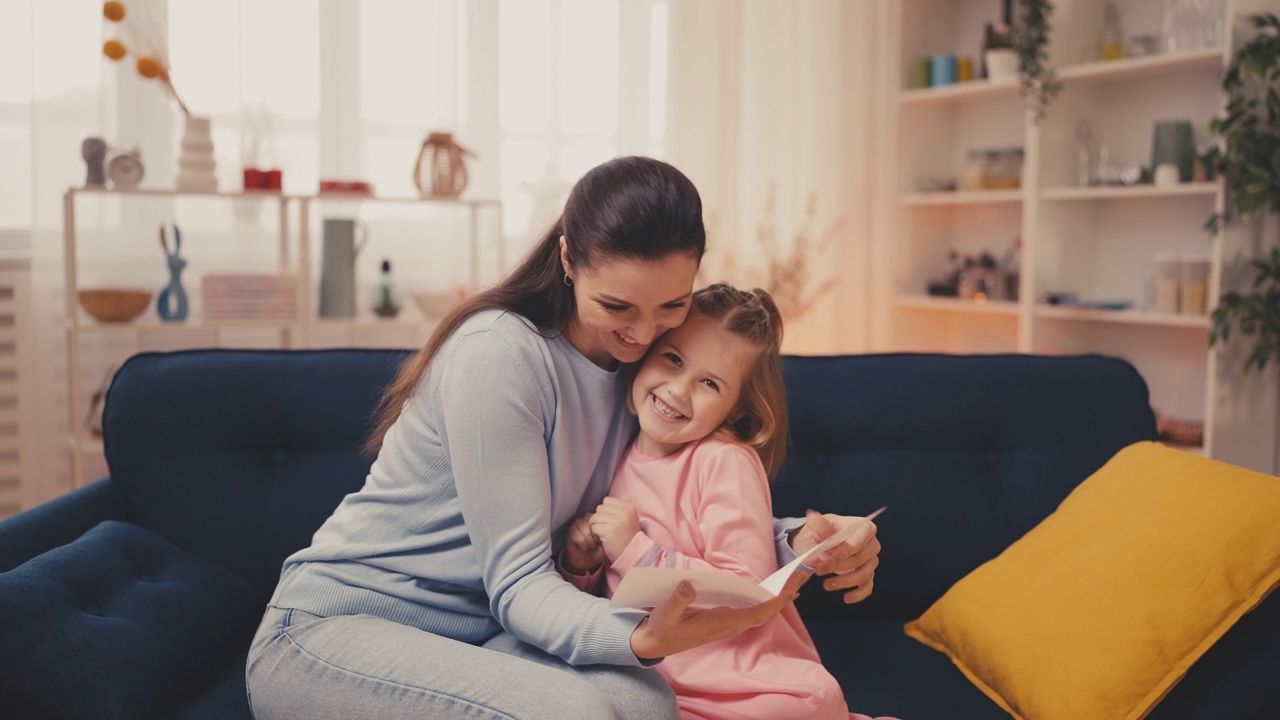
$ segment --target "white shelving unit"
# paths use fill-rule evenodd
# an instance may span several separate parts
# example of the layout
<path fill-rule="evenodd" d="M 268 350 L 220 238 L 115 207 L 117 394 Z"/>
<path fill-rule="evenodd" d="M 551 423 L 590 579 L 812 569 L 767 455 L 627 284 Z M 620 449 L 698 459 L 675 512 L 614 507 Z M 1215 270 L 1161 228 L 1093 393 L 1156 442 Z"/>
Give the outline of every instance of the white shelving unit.
<path fill-rule="evenodd" d="M 999 0 L 893 0 L 882 29 L 887 41 L 882 65 L 894 74 L 886 81 L 882 114 L 883 142 L 881 207 L 894 208 L 878 232 L 875 350 L 965 353 L 1105 354 L 1128 359 L 1144 376 L 1157 412 L 1206 424 L 1203 454 L 1274 473 L 1274 469 L 1236 437 L 1240 428 L 1278 422 L 1257 415 L 1277 409 L 1232 403 L 1241 390 L 1227 387 L 1208 344 L 1208 316 L 1154 313 L 1154 256 L 1157 252 L 1210 255 L 1209 303 L 1220 295 L 1224 270 L 1223 242 L 1210 240 L 1202 230 L 1205 220 L 1225 205 L 1221 182 L 1192 182 L 1173 186 L 1080 186 L 1075 176 L 1076 128 L 1086 120 L 1092 127 L 1095 153 L 1105 143 L 1113 166 L 1150 165 L 1154 123 L 1165 120 L 1191 120 L 1200 152 L 1210 143 L 1206 126 L 1221 108 L 1220 77 L 1239 29 L 1230 18 L 1260 11 L 1280 12 L 1280 0 L 1228 0 L 1223 46 L 1103 62 L 1089 56 L 1102 16 L 1102 0 L 1057 0 L 1051 24 L 1050 61 L 1064 87 L 1039 124 L 1026 113 L 1017 82 L 978 81 L 938 88 L 910 88 L 913 63 L 938 53 L 972 57 L 976 73 L 983 24 L 1000 19 Z M 1017 300 L 974 301 L 926 296 L 927 285 L 946 276 L 948 250 L 970 255 L 989 250 L 998 260 L 1017 238 L 1022 242 Z M 945 192 L 925 191 L 942 179 L 957 179 L 969 151 L 1021 145 L 1026 155 L 1019 189 Z M 1128 0 L 1118 4 L 1126 34 L 1158 33 L 1161 0 Z M 1041 304 L 1046 293 L 1073 293 L 1087 300 L 1129 300 L 1133 307 L 1121 311 Z"/>
<path fill-rule="evenodd" d="M 408 212 L 424 206 L 462 211 L 466 224 L 467 266 L 454 283 L 473 292 L 482 287 L 481 226 L 488 212 L 497 241 L 492 254 L 498 277 L 506 270 L 505 244 L 500 237 L 501 206 L 498 200 L 393 198 L 334 194 L 304 195 L 258 192 L 193 193 L 154 189 L 117 190 L 72 188 L 64 195 L 64 273 L 66 316 L 68 442 L 73 487 L 85 482 L 86 458 L 101 457 L 102 443 L 87 432 L 86 420 L 97 385 L 86 382 L 85 344 L 91 340 L 134 350 L 212 347 L 260 347 L 305 348 L 340 346 L 413 346 L 421 341 L 434 323 L 420 314 L 407 290 L 414 287 L 413 274 L 400 267 L 396 278 L 406 293 L 403 311 L 394 319 L 369 318 L 361 311 L 356 318 L 321 318 L 315 313 L 320 259 L 313 238 L 323 215 L 358 216 L 368 207 L 397 206 Z M 86 203 L 95 203 L 89 212 L 119 228 L 154 227 L 139 218 L 136 205 L 161 203 L 164 217 L 177 218 L 184 235 L 182 254 L 189 261 L 182 280 L 192 304 L 192 313 L 182 322 L 162 322 L 151 312 L 130 323 L 100 323 L 81 309 L 78 297 L 86 263 L 110 264 L 111 251 L 92 246 L 110 231 L 83 232 L 79 222 Z M 214 258 L 219 266 L 233 267 L 236 263 L 235 248 L 200 247 L 212 238 L 222 242 L 244 230 L 189 232 L 181 219 L 194 203 L 249 207 L 255 223 L 261 210 L 269 206 L 275 213 L 274 248 L 251 247 L 256 254 L 271 253 L 271 271 L 295 276 L 297 316 L 292 318 L 236 321 L 203 319 L 199 314 L 199 296 L 200 258 Z M 158 291 L 163 281 L 154 281 L 164 266 L 157 263 L 146 275 Z M 94 285 L 132 286 L 140 283 L 125 281 Z M 98 268 L 97 277 L 112 276 L 109 270 Z M 124 350 L 118 360 L 123 361 L 132 350 Z"/>

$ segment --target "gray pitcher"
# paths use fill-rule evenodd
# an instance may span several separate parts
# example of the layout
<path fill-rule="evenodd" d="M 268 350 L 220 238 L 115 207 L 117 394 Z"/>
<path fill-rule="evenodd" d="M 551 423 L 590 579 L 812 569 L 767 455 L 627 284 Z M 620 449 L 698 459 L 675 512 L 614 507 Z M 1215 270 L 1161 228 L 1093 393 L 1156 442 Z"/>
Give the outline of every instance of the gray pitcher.
<path fill-rule="evenodd" d="M 319 316 L 325 318 L 354 318 L 356 314 L 355 266 L 357 256 L 367 240 L 367 232 L 363 223 L 353 219 L 326 218 L 323 222 L 323 243 L 319 305 Z"/>

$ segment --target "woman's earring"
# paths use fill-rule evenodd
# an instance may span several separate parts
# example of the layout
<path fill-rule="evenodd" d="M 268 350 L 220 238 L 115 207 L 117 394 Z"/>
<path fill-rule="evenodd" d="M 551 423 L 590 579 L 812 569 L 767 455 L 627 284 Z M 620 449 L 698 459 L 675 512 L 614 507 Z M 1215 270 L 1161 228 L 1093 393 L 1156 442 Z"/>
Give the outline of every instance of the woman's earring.
<path fill-rule="evenodd" d="M 567 274 L 563 275 L 564 284 L 567 286 L 573 286 L 573 281 L 572 277 Z"/>

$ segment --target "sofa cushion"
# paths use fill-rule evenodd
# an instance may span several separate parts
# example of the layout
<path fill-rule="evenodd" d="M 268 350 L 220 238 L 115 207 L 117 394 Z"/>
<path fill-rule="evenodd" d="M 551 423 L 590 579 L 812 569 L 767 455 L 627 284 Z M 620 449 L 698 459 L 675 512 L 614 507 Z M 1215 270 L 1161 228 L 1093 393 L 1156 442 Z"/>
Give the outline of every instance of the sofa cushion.
<path fill-rule="evenodd" d="M 883 549 L 872 596 L 850 609 L 834 593 L 808 592 L 798 602 L 811 617 L 822 612 L 845 618 L 873 615 L 917 616 L 966 573 L 992 558 L 1051 513 L 1069 492 L 1122 448 L 1136 441 L 1158 438 L 1145 383 L 1132 366 L 1120 360 L 1093 356 L 1060 357 L 888 354 L 882 355 L 785 358 L 784 371 L 792 427 L 787 465 L 774 488 L 774 508 L 779 515 L 802 515 L 806 508 L 860 516 L 883 505 L 890 509 L 878 522 Z"/>
<path fill-rule="evenodd" d="M 63 717 L 100 719 L 149 717 L 181 696 L 186 684 L 227 658 L 260 619 L 266 600 L 247 582 L 211 562 L 187 554 L 155 534 L 137 526 L 114 520 L 101 523 L 70 544 L 50 550 L 0 575 L 0 615 L 5 621 L 5 631 L 0 634 L 0 685 Z"/>
<path fill-rule="evenodd" d="M 1280 583 L 1280 479 L 1145 441 L 1126 448 L 1072 492 L 1057 511 L 995 559 L 961 580 L 918 620 L 906 626 L 909 635 L 948 655 L 973 682 L 1015 717 L 1143 718 L 1211 646 Z"/>
<path fill-rule="evenodd" d="M 346 495 L 361 488 L 372 460 L 360 453 L 380 391 L 391 381 L 406 352 L 375 350 L 287 351 L 201 350 L 134 355 L 117 373 L 107 395 L 104 413 L 104 445 L 111 476 L 132 522 L 152 530 L 186 551 L 234 571 L 269 597 L 286 556 L 309 544 L 314 532 Z"/>
<path fill-rule="evenodd" d="M 804 617 L 805 624 L 813 639 L 825 667 L 839 682 L 851 711 L 875 717 L 886 716 L 905 719 L 992 720 L 1006 716 L 996 704 L 978 689 L 944 656 L 906 636 L 901 628 L 911 618 L 907 616 L 864 617 L 854 622 L 824 613 L 817 617 Z M 814 588 L 803 593 L 815 593 Z"/>
<path fill-rule="evenodd" d="M 167 720 L 253 720 L 245 683 L 248 647 L 247 642 L 236 655 L 236 660 L 224 664 L 207 674 L 200 685 L 192 689 L 185 700 L 166 715 Z"/>
<path fill-rule="evenodd" d="M 1274 591 L 1253 610 L 1246 614 L 1196 662 L 1145 720 L 1223 720 L 1229 718 L 1255 718 L 1259 720 L 1280 718 L 1280 685 L 1275 680 L 1280 677 L 1280 592 Z"/>

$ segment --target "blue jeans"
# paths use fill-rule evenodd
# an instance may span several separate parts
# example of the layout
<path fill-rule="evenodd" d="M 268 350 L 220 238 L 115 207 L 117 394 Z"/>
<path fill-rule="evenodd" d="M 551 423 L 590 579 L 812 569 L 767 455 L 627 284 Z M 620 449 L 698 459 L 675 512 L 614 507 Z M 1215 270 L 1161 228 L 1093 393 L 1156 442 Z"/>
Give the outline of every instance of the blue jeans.
<path fill-rule="evenodd" d="M 322 617 L 298 610 L 269 607 L 251 645 L 246 674 L 250 705 L 256 720 L 307 719 L 451 719 L 662 720 L 679 717 L 674 694 L 660 674 L 651 668 L 598 665 L 572 666 L 503 632 L 481 646 L 474 646 L 369 615 Z"/>

